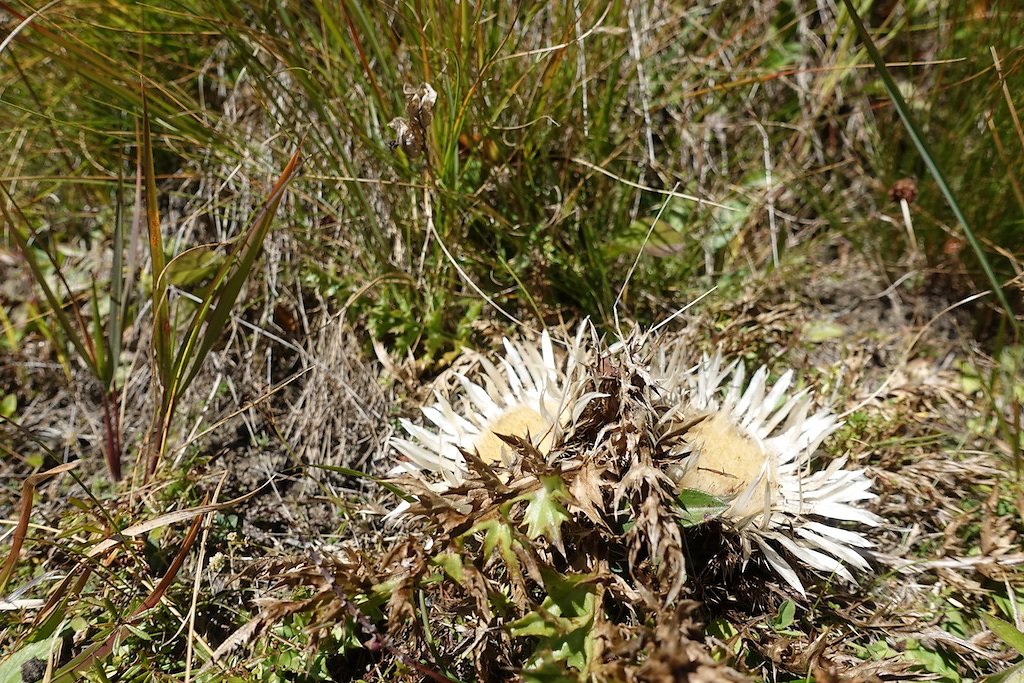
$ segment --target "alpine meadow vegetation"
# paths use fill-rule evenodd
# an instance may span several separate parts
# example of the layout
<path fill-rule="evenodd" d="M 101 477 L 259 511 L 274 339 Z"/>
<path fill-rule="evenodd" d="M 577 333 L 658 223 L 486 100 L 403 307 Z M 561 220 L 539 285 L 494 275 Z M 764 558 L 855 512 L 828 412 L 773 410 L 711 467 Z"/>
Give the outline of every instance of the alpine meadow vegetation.
<path fill-rule="evenodd" d="M 1017 681 L 1024 675 L 1024 487 L 1024 308 L 1023 21 L 1013 2 L 819 0 L 543 2 L 335 2 L 0 0 L 0 303 L 0 681 L 628 681 Z"/>

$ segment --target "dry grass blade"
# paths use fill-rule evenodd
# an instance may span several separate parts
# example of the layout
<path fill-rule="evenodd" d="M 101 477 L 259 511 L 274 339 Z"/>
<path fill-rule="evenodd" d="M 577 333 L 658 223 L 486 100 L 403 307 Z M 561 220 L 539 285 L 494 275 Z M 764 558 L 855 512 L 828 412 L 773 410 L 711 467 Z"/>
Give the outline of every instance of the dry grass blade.
<path fill-rule="evenodd" d="M 156 529 L 192 519 L 199 521 L 204 515 L 239 504 L 259 493 L 259 489 L 225 502 L 194 507 L 165 514 L 127 527 L 98 543 L 83 555 L 83 560 L 92 560 L 98 558 L 101 565 L 108 566 L 116 562 L 117 553 L 109 553 L 129 538 L 136 538 Z M 70 572 L 52 592 L 49 598 L 36 614 L 34 621 L 35 626 L 58 619 L 55 614 L 63 611 L 72 597 L 81 595 L 94 569 L 91 563 L 82 561 L 75 570 Z M 61 467 L 69 469 L 77 463 L 72 463 Z M 43 476 L 49 473 L 42 473 L 34 476 Z"/>
<path fill-rule="evenodd" d="M 155 529 L 198 517 L 208 513 L 232 507 L 256 495 L 260 489 L 222 503 L 210 504 L 164 514 L 152 519 L 132 525 L 121 530 L 112 537 L 102 541 L 88 551 L 87 557 L 93 558 L 101 555 L 112 548 L 118 545 L 128 538 L 139 536 Z"/>
<path fill-rule="evenodd" d="M 194 521 L 178 552 L 172 561 L 167 571 L 150 594 L 146 598 L 131 614 L 128 619 L 129 622 L 141 614 L 157 605 L 178 574 L 199 533 L 203 517 L 199 516 Z M 104 657 L 111 652 L 117 640 L 127 629 L 127 623 L 115 628 L 103 642 L 85 651 L 56 673 L 51 680 L 55 683 L 77 680 L 79 672 L 93 662 Z"/>
<path fill-rule="evenodd" d="M 18 522 L 13 534 L 11 549 L 0 572 L 0 591 L 4 590 L 16 566 L 18 557 L 26 537 L 32 507 L 35 488 L 41 483 L 52 477 L 75 468 L 79 465 L 77 461 L 60 465 L 43 472 L 31 475 L 25 479 L 22 485 L 21 508 Z"/>
<path fill-rule="evenodd" d="M 130 615 L 133 618 L 146 611 L 155 607 L 174 579 L 179 571 L 198 534 L 202 520 L 201 516 L 197 516 L 192 525 L 178 553 L 165 574 L 151 593 L 136 610 Z"/>

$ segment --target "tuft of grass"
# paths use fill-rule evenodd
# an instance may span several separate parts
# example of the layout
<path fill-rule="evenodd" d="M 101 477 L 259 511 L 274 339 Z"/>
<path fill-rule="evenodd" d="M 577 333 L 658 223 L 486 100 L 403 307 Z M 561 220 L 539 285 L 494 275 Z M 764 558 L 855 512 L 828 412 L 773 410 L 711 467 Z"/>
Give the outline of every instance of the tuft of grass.
<path fill-rule="evenodd" d="M 935 182 L 959 225 L 963 235 L 969 243 L 990 286 L 1006 313 L 1005 319 L 1018 337 L 1020 332 L 1015 310 L 1010 304 L 1003 287 L 989 262 L 988 255 L 968 221 L 942 170 L 931 153 L 930 147 L 906 101 L 892 77 L 880 52 L 851 0 L 842 0 L 883 82 L 885 89 L 892 101 L 899 117 L 929 174 Z M 992 54 L 995 60 L 997 74 L 1006 93 L 1010 112 L 1015 122 L 1017 117 L 999 64 L 997 51 L 992 47 Z M 1020 136 L 1020 142 L 1024 145 L 1024 133 L 1017 122 L 1016 128 Z M 1008 167 L 1009 177 L 1016 185 L 1014 168 Z M 992 114 L 990 110 L 985 114 L 988 122 L 992 127 Z M 1020 222 L 1024 214 L 1017 212 L 1016 222 Z M 998 132 L 993 128 L 994 140 L 998 143 Z M 1024 212 L 1024 201 L 1016 207 Z"/>
<path fill-rule="evenodd" d="M 501 313 L 535 327 L 575 310 L 611 324 L 618 306 L 632 317 L 651 320 L 690 298 L 707 282 L 743 261 L 743 247 L 768 212 L 769 197 L 801 172 L 787 162 L 787 149 L 799 144 L 782 129 L 732 122 L 746 105 L 741 83 L 755 84 L 764 95 L 757 108 L 791 110 L 798 106 L 797 94 L 778 78 L 801 59 L 795 21 L 749 10 L 734 14 L 718 8 L 699 18 L 692 10 L 596 3 L 573 7 L 526 5 L 472 8 L 438 3 L 393 6 L 314 2 L 303 10 L 256 7 L 220 0 L 214 13 L 195 17 L 231 42 L 261 103 L 284 136 L 306 135 L 312 153 L 305 186 L 330 234 L 304 238 L 334 259 L 358 267 L 347 284 L 353 315 L 402 352 L 410 348 L 432 356 L 466 342 L 465 329 L 480 314 L 472 305 L 484 295 Z M 388 122 L 406 112 L 405 91 L 430 83 L 439 94 L 422 158 L 394 151 Z M 782 225 L 771 238 L 775 250 L 757 251 L 759 261 L 786 251 L 788 226 Z M 717 45 L 718 35 L 734 35 L 737 44 Z M 687 58 L 693 53 L 712 55 L 704 62 Z M 635 273 L 629 266 L 643 252 Z"/>
<path fill-rule="evenodd" d="M 135 276 L 124 268 L 124 234 L 120 209 L 114 231 L 113 257 L 109 276 L 110 294 L 101 298 L 95 279 L 87 293 L 87 312 L 79 303 L 79 293 L 72 288 L 55 254 L 32 228 L 29 221 L 5 188 L 0 186 L 4 196 L 0 202 L 0 210 L 9 228 L 9 233 L 20 252 L 32 279 L 43 294 L 52 322 L 46 336 L 58 346 L 60 354 L 65 359 L 74 354 L 88 369 L 93 378 L 100 384 L 104 434 L 104 451 L 108 473 L 113 481 L 120 481 L 122 455 L 116 374 L 121 365 L 120 358 L 123 328 L 128 312 L 126 290 L 130 290 Z M 56 281 L 56 286 L 51 285 L 51 279 Z M 100 313 L 101 304 L 106 310 Z M 64 310 L 70 307 L 70 315 Z"/>

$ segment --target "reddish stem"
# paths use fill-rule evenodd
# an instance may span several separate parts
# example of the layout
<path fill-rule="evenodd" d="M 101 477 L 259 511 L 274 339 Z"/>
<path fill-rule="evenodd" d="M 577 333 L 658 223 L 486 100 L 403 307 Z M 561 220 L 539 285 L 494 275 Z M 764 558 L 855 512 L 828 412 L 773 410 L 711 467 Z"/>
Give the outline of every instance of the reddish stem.
<path fill-rule="evenodd" d="M 103 415 L 105 438 L 105 454 L 106 462 L 111 479 L 116 482 L 122 478 L 121 467 L 121 441 L 118 402 L 115 389 L 111 389 L 103 394 Z"/>

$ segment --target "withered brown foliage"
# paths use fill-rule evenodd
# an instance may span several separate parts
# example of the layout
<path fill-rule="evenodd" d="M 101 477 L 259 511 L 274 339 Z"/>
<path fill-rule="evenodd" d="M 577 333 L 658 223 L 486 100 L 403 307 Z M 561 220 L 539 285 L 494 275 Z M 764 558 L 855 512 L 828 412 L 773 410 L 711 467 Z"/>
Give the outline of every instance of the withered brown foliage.
<path fill-rule="evenodd" d="M 302 609 L 314 614 L 312 630 L 321 632 L 342 622 L 381 658 L 376 663 L 382 677 L 406 676 L 412 680 L 446 680 L 452 677 L 516 681 L 525 668 L 560 664 L 542 638 L 524 634 L 525 618 L 534 618 L 550 629 L 568 629 L 565 635 L 587 657 L 564 670 L 606 681 L 736 681 L 743 677 L 711 657 L 702 640 L 694 601 L 687 599 L 685 553 L 673 483 L 664 472 L 671 458 L 654 429 L 658 420 L 647 375 L 627 344 L 626 351 L 596 359 L 585 394 L 595 395 L 559 444 L 544 455 L 526 439 L 502 436 L 518 455 L 510 465 L 487 465 L 471 452 L 464 453 L 469 471 L 463 482 L 439 494 L 421 479 L 406 475 L 394 483 L 413 497 L 400 533 L 382 543 L 379 557 L 347 548 L 278 562 L 263 569 L 282 588 L 312 592 L 307 600 L 268 601 L 254 622 L 230 644 L 235 647 L 281 617 Z M 550 600 L 552 592 L 565 585 L 578 586 L 578 595 L 594 599 L 595 607 L 576 622 Z M 551 513 L 546 523 L 530 523 L 531 507 Z"/>
<path fill-rule="evenodd" d="M 735 671 L 713 660 L 701 643 L 702 633 L 701 624 L 693 617 L 698 603 L 686 600 L 677 604 L 675 608 L 662 610 L 655 627 L 626 629 L 611 627 L 605 631 L 608 680 L 633 681 L 640 683 L 667 683 L 673 681 L 688 681 L 692 683 L 730 683 L 747 680 Z"/>

